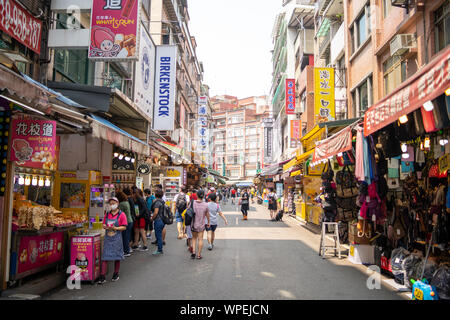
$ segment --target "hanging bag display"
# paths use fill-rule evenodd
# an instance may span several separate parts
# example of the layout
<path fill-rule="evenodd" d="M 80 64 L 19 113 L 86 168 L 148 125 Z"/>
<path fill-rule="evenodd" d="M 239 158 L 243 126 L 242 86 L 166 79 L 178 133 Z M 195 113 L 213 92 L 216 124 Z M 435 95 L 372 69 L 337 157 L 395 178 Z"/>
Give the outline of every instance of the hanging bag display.
<path fill-rule="evenodd" d="M 350 170 L 349 166 L 345 166 L 343 169 L 336 174 L 337 196 L 341 198 L 349 198 L 357 196 L 359 190 L 357 186 L 356 178 Z"/>
<path fill-rule="evenodd" d="M 421 136 L 425 134 L 425 130 L 423 121 L 422 114 L 420 110 L 416 110 L 413 114 L 415 130 L 418 136 Z"/>
<path fill-rule="evenodd" d="M 331 162 L 329 159 L 328 161 L 324 167 L 322 174 L 321 173 L 321 178 L 324 180 L 329 181 L 333 180 L 334 176 L 334 172 L 332 169 Z"/>
<path fill-rule="evenodd" d="M 436 129 L 438 130 L 446 128 L 450 126 L 450 122 L 447 111 L 446 100 L 445 95 L 442 95 L 432 101 L 434 106 L 433 110 L 433 114 L 436 124 Z"/>
<path fill-rule="evenodd" d="M 424 127 L 426 132 L 428 133 L 437 131 L 436 124 L 433 113 L 433 111 L 426 111 L 422 105 L 421 110 L 421 112 L 423 120 Z"/>

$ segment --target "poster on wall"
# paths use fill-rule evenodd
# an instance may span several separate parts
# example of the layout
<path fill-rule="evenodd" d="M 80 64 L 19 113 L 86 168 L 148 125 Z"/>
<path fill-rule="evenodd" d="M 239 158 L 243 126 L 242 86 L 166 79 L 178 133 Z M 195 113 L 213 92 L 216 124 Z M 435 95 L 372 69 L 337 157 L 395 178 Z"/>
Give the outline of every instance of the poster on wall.
<path fill-rule="evenodd" d="M 135 67 L 135 102 L 141 111 L 142 110 L 148 117 L 153 118 L 154 89 L 155 73 L 155 66 L 156 48 L 151 38 L 144 25 L 141 25 L 141 31 L 139 51 L 139 60 Z"/>
<path fill-rule="evenodd" d="M 314 68 L 314 98 L 315 102 L 314 123 L 316 124 L 335 120 L 335 77 L 334 68 Z"/>
<path fill-rule="evenodd" d="M 90 59 L 113 60 L 137 60 L 138 56 L 137 47 L 138 40 L 139 14 L 140 0 L 93 0 L 91 14 L 91 27 L 90 44 L 88 56 Z"/>
<path fill-rule="evenodd" d="M 290 114 L 295 114 L 295 79 L 286 79 L 285 96 L 285 112 L 287 115 Z"/>
<path fill-rule="evenodd" d="M 175 101 L 176 95 L 176 70 L 177 48 L 176 46 L 164 45 L 156 46 L 156 71 L 154 103 L 153 129 L 161 131 L 170 131 L 174 130 Z"/>
<path fill-rule="evenodd" d="M 37 120 L 29 119 L 12 119 L 11 138 L 10 161 L 15 162 L 20 166 L 40 169 L 53 170 L 57 170 L 56 147 L 56 121 Z"/>

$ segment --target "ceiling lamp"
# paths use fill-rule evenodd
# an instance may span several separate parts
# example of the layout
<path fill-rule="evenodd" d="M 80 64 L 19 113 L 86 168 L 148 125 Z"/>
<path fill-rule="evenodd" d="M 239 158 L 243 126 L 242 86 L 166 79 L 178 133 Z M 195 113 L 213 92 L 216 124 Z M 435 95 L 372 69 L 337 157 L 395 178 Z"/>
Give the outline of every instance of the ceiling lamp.
<path fill-rule="evenodd" d="M 40 178 L 38 182 L 38 186 L 41 187 L 45 186 L 44 185 L 44 179 L 42 178 Z"/>
<path fill-rule="evenodd" d="M 424 141 L 424 149 L 425 149 L 429 150 L 431 146 L 431 141 L 429 137 L 426 137 Z"/>
<path fill-rule="evenodd" d="M 20 185 L 24 185 L 25 184 L 25 180 L 23 176 L 19 176 L 18 183 Z"/>
<path fill-rule="evenodd" d="M 442 138 L 439 140 L 439 144 L 442 146 L 444 146 L 448 143 L 448 139 L 446 138 Z"/>
<path fill-rule="evenodd" d="M 125 161 L 130 161 L 131 159 L 127 154 L 125 157 Z"/>
<path fill-rule="evenodd" d="M 118 156 L 119 160 L 121 160 L 125 157 L 123 156 L 125 155 L 121 154 Z"/>
<path fill-rule="evenodd" d="M 116 153 L 115 151 L 114 156 L 116 159 L 119 155 L 119 153 L 117 152 Z"/>
<path fill-rule="evenodd" d="M 26 176 L 25 181 L 25 185 L 28 186 L 31 184 L 31 180 L 30 176 Z"/>
<path fill-rule="evenodd" d="M 408 119 L 407 115 L 404 115 L 399 118 L 399 122 L 402 124 L 404 124 L 408 122 Z"/>
<path fill-rule="evenodd" d="M 48 187 L 50 187 L 51 183 L 50 179 L 48 178 L 46 178 L 45 182 L 45 186 Z"/>
<path fill-rule="evenodd" d="M 450 88 L 448 88 L 445 90 L 445 94 L 448 96 L 450 96 Z"/>
<path fill-rule="evenodd" d="M 426 111 L 428 112 L 433 110 L 434 108 L 434 106 L 432 102 L 431 101 L 431 100 L 423 104 L 423 106 L 425 110 Z"/>
<path fill-rule="evenodd" d="M 37 186 L 38 182 L 38 180 L 36 176 L 33 176 L 32 179 L 32 183 L 31 181 L 32 186 Z"/>
<path fill-rule="evenodd" d="M 407 151 L 407 146 L 404 142 L 402 145 L 401 143 L 401 149 L 403 153 L 406 153 Z"/>

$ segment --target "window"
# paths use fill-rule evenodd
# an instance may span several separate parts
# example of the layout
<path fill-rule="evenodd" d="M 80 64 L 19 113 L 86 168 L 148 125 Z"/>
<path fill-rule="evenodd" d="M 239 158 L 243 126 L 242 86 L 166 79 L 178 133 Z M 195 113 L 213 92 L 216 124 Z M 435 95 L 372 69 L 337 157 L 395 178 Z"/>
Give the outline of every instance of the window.
<path fill-rule="evenodd" d="M 257 134 L 257 130 L 256 127 L 249 127 L 247 128 L 246 129 L 246 135 L 255 135 Z"/>
<path fill-rule="evenodd" d="M 125 80 L 119 72 L 114 68 L 112 64 L 109 64 L 109 70 L 108 77 L 110 80 L 107 86 L 113 88 L 115 88 L 125 93 Z M 176 117 L 177 120 L 180 117 Z"/>
<path fill-rule="evenodd" d="M 346 76 L 345 59 L 345 55 L 337 61 L 336 71 L 335 78 L 335 86 L 338 88 L 342 88 L 346 87 Z"/>
<path fill-rule="evenodd" d="M 370 76 L 362 82 L 352 93 L 352 99 L 354 108 L 356 116 L 359 117 L 363 115 L 364 113 L 372 103 L 372 76 Z"/>
<path fill-rule="evenodd" d="M 450 15 L 449 17 L 450 1 L 448 0 L 434 12 L 435 36 L 435 51 L 436 53 L 444 49 L 448 45 L 450 44 Z"/>
<path fill-rule="evenodd" d="M 367 40 L 370 35 L 371 31 L 370 18 L 370 6 L 371 5 L 367 4 L 361 14 L 354 22 L 350 30 L 350 36 L 352 44 L 352 54 Z"/>
<path fill-rule="evenodd" d="M 54 72 L 53 79 L 54 81 L 69 82 L 88 85 L 94 85 L 94 75 L 95 63 L 88 59 L 88 49 L 55 49 L 54 64 Z"/>
<path fill-rule="evenodd" d="M 383 17 L 385 18 L 389 15 L 392 8 L 392 6 L 391 1 L 393 0 L 383 0 Z"/>
<path fill-rule="evenodd" d="M 301 95 L 300 100 L 300 113 L 304 113 L 306 110 L 306 90 L 304 90 Z"/>
<path fill-rule="evenodd" d="M 386 96 L 395 90 L 394 89 L 398 87 L 401 83 L 405 81 L 407 77 L 406 70 L 406 61 L 402 60 L 400 56 L 393 56 L 383 63 L 384 81 L 384 92 Z"/>
<path fill-rule="evenodd" d="M 240 170 L 238 169 L 233 169 L 235 170 L 231 170 L 231 176 L 234 177 L 239 177 L 240 175 Z"/>
<path fill-rule="evenodd" d="M 68 13 L 61 13 L 57 14 L 57 18 L 56 29 L 85 29 L 90 27 L 90 12 L 81 12 L 76 14 Z"/>
<path fill-rule="evenodd" d="M 247 177 L 252 176 L 256 176 L 256 169 L 251 169 L 253 170 L 246 170 L 246 175 Z"/>

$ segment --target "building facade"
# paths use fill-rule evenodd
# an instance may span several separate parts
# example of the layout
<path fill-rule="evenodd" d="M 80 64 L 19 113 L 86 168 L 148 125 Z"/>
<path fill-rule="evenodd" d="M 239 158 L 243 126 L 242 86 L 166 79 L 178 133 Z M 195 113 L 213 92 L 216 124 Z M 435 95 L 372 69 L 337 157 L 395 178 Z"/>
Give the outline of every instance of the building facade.
<path fill-rule="evenodd" d="M 213 111 L 213 120 L 215 124 L 214 137 L 214 168 L 221 174 L 230 178 L 229 184 L 246 181 L 251 182 L 254 177 L 264 164 L 264 143 L 263 138 L 264 130 L 262 126 L 263 119 L 269 117 L 270 113 L 270 105 L 266 96 L 252 97 L 241 99 L 231 96 L 216 96 L 211 99 Z"/>

